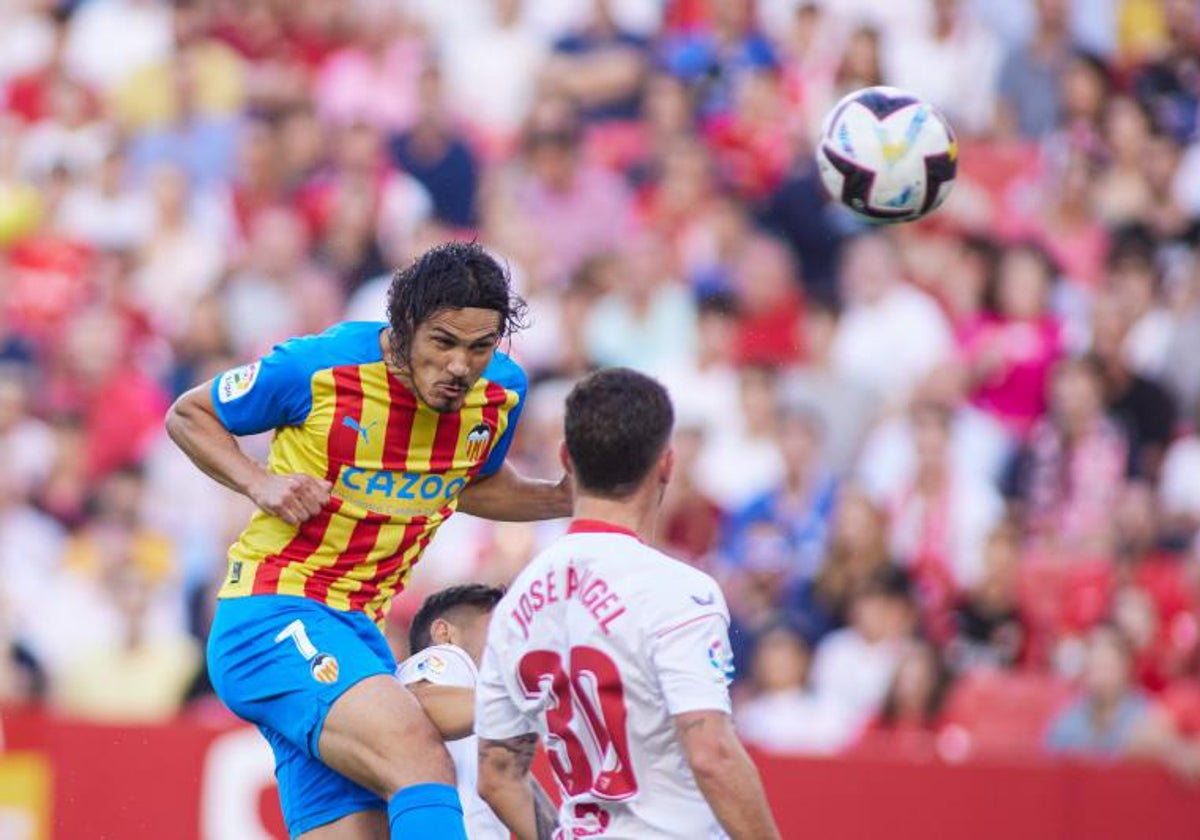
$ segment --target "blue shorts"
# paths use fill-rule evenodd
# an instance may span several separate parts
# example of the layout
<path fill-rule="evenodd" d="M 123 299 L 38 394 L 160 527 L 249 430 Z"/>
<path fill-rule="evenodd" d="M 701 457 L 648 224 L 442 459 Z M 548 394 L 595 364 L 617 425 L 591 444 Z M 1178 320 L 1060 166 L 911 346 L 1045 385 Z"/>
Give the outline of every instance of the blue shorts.
<path fill-rule="evenodd" d="M 238 716 L 257 725 L 272 747 L 283 814 L 292 837 L 361 810 L 386 810 L 386 801 L 334 771 L 319 760 L 318 745 L 325 717 L 333 703 L 354 684 L 370 676 L 395 673 L 395 660 L 380 630 L 364 613 L 337 611 L 311 599 L 281 595 L 257 595 L 219 600 L 208 642 L 207 656 L 210 678 L 219 698 Z"/>

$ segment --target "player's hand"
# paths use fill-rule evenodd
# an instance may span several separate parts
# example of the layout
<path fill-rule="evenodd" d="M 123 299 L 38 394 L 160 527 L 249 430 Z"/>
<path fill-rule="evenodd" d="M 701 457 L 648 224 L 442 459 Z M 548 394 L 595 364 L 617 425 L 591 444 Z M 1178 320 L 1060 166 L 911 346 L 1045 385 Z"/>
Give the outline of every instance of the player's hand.
<path fill-rule="evenodd" d="M 286 474 L 264 473 L 261 479 L 250 489 L 249 496 L 259 508 L 291 525 L 298 525 L 318 514 L 328 501 L 332 485 L 327 481 L 304 474 Z"/>

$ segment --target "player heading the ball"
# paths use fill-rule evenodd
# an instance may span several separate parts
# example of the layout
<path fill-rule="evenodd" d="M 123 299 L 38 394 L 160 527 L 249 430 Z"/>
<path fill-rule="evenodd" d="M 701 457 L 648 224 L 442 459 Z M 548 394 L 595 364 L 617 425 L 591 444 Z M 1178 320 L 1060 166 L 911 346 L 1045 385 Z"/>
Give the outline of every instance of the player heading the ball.
<path fill-rule="evenodd" d="M 729 611 L 713 578 L 648 546 L 675 457 L 669 445 L 674 413 L 665 389 L 649 377 L 624 369 L 608 369 L 583 379 L 567 397 L 562 460 L 575 488 L 574 519 L 567 533 L 528 564 L 496 607 L 489 630 L 476 691 L 476 733 L 480 739 L 479 793 L 521 840 L 535 837 L 535 807 L 527 778 L 540 735 L 564 798 L 558 815 L 562 836 L 642 839 L 647 837 L 767 839 L 779 837 L 756 770 L 732 730 L 728 684 L 733 668 L 728 638 Z"/>
<path fill-rule="evenodd" d="M 217 696 L 239 716 L 257 725 L 274 749 L 283 814 L 293 838 L 327 826 L 322 835 L 355 838 L 396 837 L 465 838 L 451 759 L 435 729 L 412 695 L 393 676 L 394 660 L 377 625 L 437 529 L 457 508 L 491 519 L 528 520 L 565 516 L 571 511 L 568 483 L 535 481 L 521 476 L 504 460 L 525 399 L 526 376 L 496 345 L 521 325 L 525 304 L 512 292 L 506 271 L 475 244 L 454 243 L 435 247 L 394 275 L 389 291 L 387 321 L 343 323 L 320 335 L 288 340 L 267 355 L 184 394 L 171 409 L 166 424 L 171 437 L 207 475 L 252 499 L 259 508 L 229 552 L 229 564 L 209 639 L 208 666 Z M 243 453 L 234 436 L 275 430 L 266 468 Z"/>

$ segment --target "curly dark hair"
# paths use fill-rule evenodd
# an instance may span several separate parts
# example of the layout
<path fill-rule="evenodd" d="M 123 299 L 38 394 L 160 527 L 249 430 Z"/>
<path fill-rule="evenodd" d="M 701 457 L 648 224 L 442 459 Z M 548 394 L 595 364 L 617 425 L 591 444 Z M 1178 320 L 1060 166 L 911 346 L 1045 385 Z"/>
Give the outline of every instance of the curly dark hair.
<path fill-rule="evenodd" d="M 402 367 L 407 366 L 414 334 L 419 325 L 437 312 L 447 309 L 477 308 L 494 310 L 500 314 L 500 337 L 504 338 L 526 326 L 527 306 L 524 300 L 512 290 L 509 272 L 476 242 L 448 242 L 429 249 L 405 268 L 398 269 L 393 276 L 388 292 L 387 316 L 391 329 L 391 345 L 396 362 Z"/>
<path fill-rule="evenodd" d="M 471 607 L 483 612 L 491 612 L 505 594 L 504 588 L 475 583 L 448 587 L 427 597 L 413 618 L 409 632 L 410 651 L 414 654 L 432 645 L 431 630 L 433 622 L 439 618 L 446 618 L 448 614 L 462 607 Z"/>

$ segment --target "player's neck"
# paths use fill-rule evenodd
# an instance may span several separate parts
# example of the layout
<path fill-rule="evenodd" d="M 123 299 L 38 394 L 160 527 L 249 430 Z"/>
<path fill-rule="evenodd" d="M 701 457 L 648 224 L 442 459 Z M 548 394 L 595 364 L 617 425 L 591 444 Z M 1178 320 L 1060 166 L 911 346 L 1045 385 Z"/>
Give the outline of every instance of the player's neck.
<path fill-rule="evenodd" d="M 572 518 L 579 520 L 595 520 L 618 526 L 634 532 L 645 542 L 652 542 L 655 535 L 655 529 L 658 507 L 657 500 L 642 491 L 626 499 L 617 500 L 585 495 L 577 495 Z"/>

